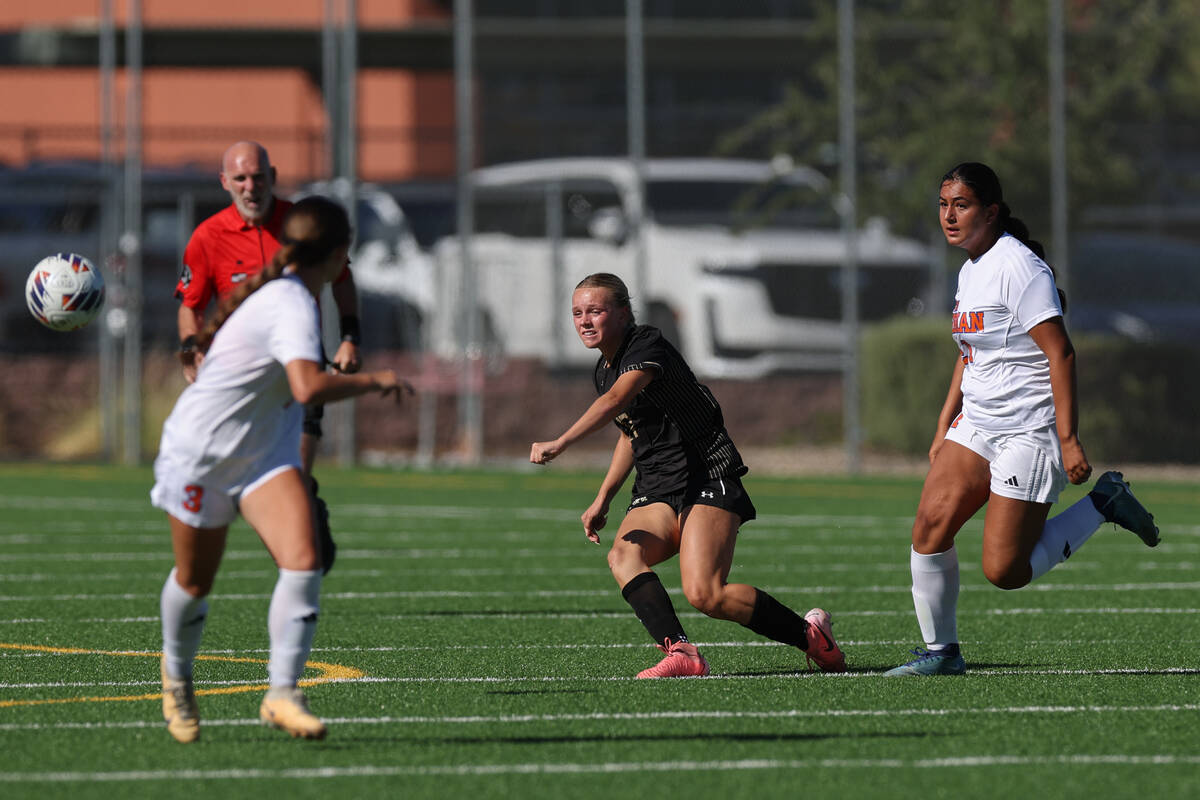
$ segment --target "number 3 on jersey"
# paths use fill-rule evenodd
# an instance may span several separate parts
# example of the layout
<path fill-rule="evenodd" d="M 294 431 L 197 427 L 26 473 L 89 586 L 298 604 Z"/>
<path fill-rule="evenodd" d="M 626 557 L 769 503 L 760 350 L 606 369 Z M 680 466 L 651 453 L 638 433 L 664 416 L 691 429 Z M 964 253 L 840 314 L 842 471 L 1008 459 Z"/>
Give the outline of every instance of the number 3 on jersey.
<path fill-rule="evenodd" d="M 201 510 L 204 491 L 204 487 L 192 484 L 184 487 L 186 498 L 182 503 L 183 508 L 188 511 L 195 513 Z"/>

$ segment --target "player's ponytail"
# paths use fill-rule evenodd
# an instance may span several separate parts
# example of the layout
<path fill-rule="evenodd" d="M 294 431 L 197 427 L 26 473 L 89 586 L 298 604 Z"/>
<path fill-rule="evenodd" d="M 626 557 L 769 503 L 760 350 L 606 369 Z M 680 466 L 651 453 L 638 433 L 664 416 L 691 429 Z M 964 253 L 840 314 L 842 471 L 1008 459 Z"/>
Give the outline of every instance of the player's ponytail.
<path fill-rule="evenodd" d="M 1028 248 L 1050 268 L 1052 275 L 1056 276 L 1054 269 L 1046 260 L 1044 247 L 1031 237 L 1028 227 L 1024 221 L 1012 215 L 1011 210 L 1003 197 L 1002 186 L 996 173 L 987 165 L 977 162 L 963 162 L 954 167 L 942 177 L 940 185 L 950 181 L 957 181 L 970 188 L 983 206 L 997 205 L 999 214 L 997 222 L 1001 231 L 1012 235 Z M 1056 287 L 1062 308 L 1065 313 L 1067 305 L 1065 293 Z"/>
<path fill-rule="evenodd" d="M 301 271 L 320 267 L 336 250 L 349 244 L 351 232 L 348 216 L 341 205 L 325 197 L 313 196 L 298 201 L 287 213 L 283 221 L 280 239 L 281 246 L 271 261 L 260 272 L 246 280 L 229 297 L 222 301 L 213 317 L 195 336 L 194 347 L 180 352 L 180 358 L 186 367 L 195 364 L 195 352 L 206 353 L 216 333 L 232 313 L 247 297 L 267 283 L 280 277 L 290 266 Z"/>

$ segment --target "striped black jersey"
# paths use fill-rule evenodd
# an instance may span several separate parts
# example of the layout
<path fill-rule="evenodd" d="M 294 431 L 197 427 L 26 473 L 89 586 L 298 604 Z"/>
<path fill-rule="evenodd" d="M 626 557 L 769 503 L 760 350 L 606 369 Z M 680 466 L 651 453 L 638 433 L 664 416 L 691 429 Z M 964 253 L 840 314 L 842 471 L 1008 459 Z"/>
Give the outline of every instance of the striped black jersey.
<path fill-rule="evenodd" d="M 636 395 L 629 407 L 613 421 L 630 438 L 641 491 L 679 491 L 697 477 L 718 478 L 743 475 L 748 471 L 725 428 L 721 408 L 709 389 L 698 381 L 676 348 L 664 338 L 657 328 L 645 325 L 633 326 L 610 366 L 602 355 L 595 368 L 594 381 L 597 392 L 602 395 L 612 387 L 620 375 L 633 370 L 647 371 L 654 376 L 649 385 Z"/>

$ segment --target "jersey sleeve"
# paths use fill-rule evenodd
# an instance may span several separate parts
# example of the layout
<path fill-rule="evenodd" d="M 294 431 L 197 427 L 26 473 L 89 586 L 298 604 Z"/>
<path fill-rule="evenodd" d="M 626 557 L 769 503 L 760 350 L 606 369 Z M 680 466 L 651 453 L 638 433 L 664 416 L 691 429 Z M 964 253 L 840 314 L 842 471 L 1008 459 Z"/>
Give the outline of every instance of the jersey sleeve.
<path fill-rule="evenodd" d="M 200 311 L 206 308 L 214 293 L 214 280 L 201 230 L 199 228 L 191 237 L 185 249 L 180 275 L 175 291 L 175 297 L 188 307 Z"/>
<path fill-rule="evenodd" d="M 656 375 L 662 372 L 669 354 L 663 343 L 662 335 L 655 332 L 642 330 L 635 333 L 625 351 L 619 365 L 619 374 L 637 370 L 654 372 Z"/>
<path fill-rule="evenodd" d="M 1013 315 L 1026 333 L 1041 322 L 1063 314 L 1060 304 L 1057 290 L 1053 277 L 1047 267 L 1037 270 L 1023 288 L 1012 307 Z"/>
<path fill-rule="evenodd" d="M 296 360 L 307 360 L 322 364 L 322 354 L 318 310 L 316 302 L 302 286 L 286 285 L 287 291 L 281 302 L 273 304 L 272 310 L 275 316 L 270 328 L 268 349 L 273 359 L 284 365 Z"/>

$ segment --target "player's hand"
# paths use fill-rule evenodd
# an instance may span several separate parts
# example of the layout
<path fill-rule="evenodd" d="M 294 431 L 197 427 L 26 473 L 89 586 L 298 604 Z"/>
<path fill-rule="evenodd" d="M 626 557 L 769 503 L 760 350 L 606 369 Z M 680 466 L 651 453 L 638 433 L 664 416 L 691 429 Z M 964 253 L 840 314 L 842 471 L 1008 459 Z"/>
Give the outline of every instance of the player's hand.
<path fill-rule="evenodd" d="M 546 464 L 551 461 L 565 449 L 557 440 L 550 442 L 534 442 L 531 447 L 530 462 L 537 464 Z"/>
<path fill-rule="evenodd" d="M 1072 437 L 1067 440 L 1061 442 L 1064 468 L 1071 483 L 1077 485 L 1082 484 L 1087 481 L 1093 471 L 1080 442 L 1076 437 Z"/>
<path fill-rule="evenodd" d="M 414 388 L 408 381 L 401 378 L 392 370 L 383 370 L 369 374 L 374 386 L 383 397 L 393 397 L 398 404 L 406 397 L 411 397 L 415 392 Z"/>
<path fill-rule="evenodd" d="M 363 366 L 359 346 L 346 340 L 340 343 L 331 365 L 339 372 L 350 374 L 357 372 Z"/>
<path fill-rule="evenodd" d="M 199 367 L 204 358 L 204 353 L 197 350 L 193 354 L 193 364 L 183 366 L 183 373 L 186 381 L 190 384 L 195 382 Z"/>
<path fill-rule="evenodd" d="M 928 453 L 928 457 L 931 465 L 932 465 L 945 442 L 945 431 L 935 436 Z"/>
<path fill-rule="evenodd" d="M 600 544 L 599 530 L 603 529 L 607 521 L 608 503 L 598 498 L 581 516 L 585 535 L 587 539 L 596 544 Z"/>

